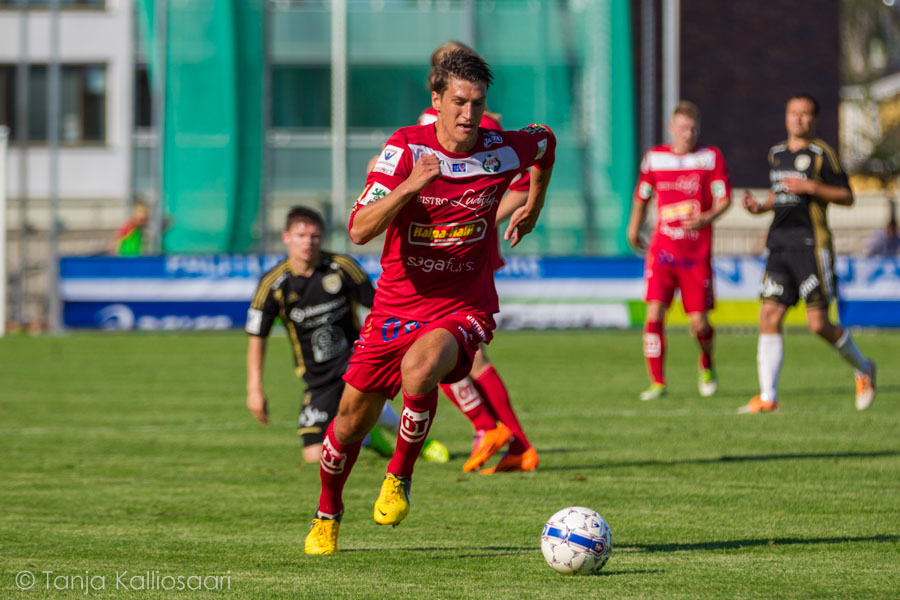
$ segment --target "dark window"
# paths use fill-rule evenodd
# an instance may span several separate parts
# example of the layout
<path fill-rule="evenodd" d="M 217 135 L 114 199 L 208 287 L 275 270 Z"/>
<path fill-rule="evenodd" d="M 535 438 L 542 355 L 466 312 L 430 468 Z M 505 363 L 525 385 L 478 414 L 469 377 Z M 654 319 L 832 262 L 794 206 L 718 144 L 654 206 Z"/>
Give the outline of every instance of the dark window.
<path fill-rule="evenodd" d="M 274 65 L 272 69 L 272 126 L 290 128 L 306 127 L 319 128 L 328 128 L 331 124 L 331 74 L 330 67 L 325 66 Z"/>
<path fill-rule="evenodd" d="M 152 112 L 153 102 L 149 78 L 149 71 L 146 64 L 140 64 L 136 66 L 135 79 L 134 110 L 134 128 L 148 128 L 152 126 Z"/>

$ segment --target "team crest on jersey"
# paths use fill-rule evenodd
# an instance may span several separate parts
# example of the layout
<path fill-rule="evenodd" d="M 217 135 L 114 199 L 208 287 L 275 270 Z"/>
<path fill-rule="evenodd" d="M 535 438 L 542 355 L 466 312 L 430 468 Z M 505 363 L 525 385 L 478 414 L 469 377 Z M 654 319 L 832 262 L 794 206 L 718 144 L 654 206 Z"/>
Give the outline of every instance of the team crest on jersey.
<path fill-rule="evenodd" d="M 797 171 L 804 172 L 809 167 L 811 163 L 811 159 L 809 155 L 805 154 L 800 154 L 795 157 L 794 163 L 794 167 Z"/>
<path fill-rule="evenodd" d="M 411 245 L 441 246 L 470 243 L 478 241 L 484 238 L 488 228 L 486 219 L 480 218 L 472 221 L 458 223 L 436 224 L 410 223 L 408 240 Z"/>
<path fill-rule="evenodd" d="M 382 198 L 389 194 L 392 190 L 376 182 L 365 189 L 363 193 L 357 200 L 357 204 L 361 206 L 365 206 Z"/>
<path fill-rule="evenodd" d="M 543 132 L 549 133 L 550 132 L 549 128 L 541 124 L 533 123 L 521 129 L 521 131 L 531 134 L 537 134 Z"/>
<path fill-rule="evenodd" d="M 466 171 L 466 163 L 452 163 L 451 165 L 451 169 L 453 173 L 465 173 Z"/>
<path fill-rule="evenodd" d="M 489 148 L 493 145 L 502 143 L 502 137 L 497 133 L 493 131 L 487 131 L 484 136 L 484 147 Z"/>
<path fill-rule="evenodd" d="M 332 273 L 322 277 L 322 286 L 325 291 L 331 294 L 337 294 L 341 290 L 342 284 L 341 278 L 337 273 Z"/>
<path fill-rule="evenodd" d="M 490 153 L 484 156 L 484 158 L 482 162 L 482 166 L 485 171 L 490 173 L 494 173 L 498 172 L 502 164 L 499 158 L 496 154 Z"/>
<path fill-rule="evenodd" d="M 383 173 L 389 175 L 394 175 L 404 150 L 402 148 L 390 145 L 386 145 L 382 151 L 376 164 L 372 171 Z"/>

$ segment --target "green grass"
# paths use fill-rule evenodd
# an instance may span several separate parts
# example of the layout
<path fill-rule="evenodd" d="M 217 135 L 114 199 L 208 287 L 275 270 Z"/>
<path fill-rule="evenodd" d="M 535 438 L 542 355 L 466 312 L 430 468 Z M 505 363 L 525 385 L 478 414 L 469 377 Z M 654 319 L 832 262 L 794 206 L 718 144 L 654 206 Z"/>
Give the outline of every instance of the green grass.
<path fill-rule="evenodd" d="M 302 464 L 294 427 L 302 387 L 293 378 L 286 341 L 272 340 L 265 378 L 274 422 L 267 429 L 256 424 L 244 407 L 244 337 L 241 333 L 181 335 L 83 335 L 0 339 L 0 597 L 5 598 L 516 598 L 896 598 L 900 587 L 900 377 L 896 369 L 900 335 L 882 332 L 856 335 L 859 346 L 879 362 L 880 390 L 872 409 L 862 414 L 854 410 L 852 372 L 828 347 L 805 332 L 787 334 L 779 415 L 736 416 L 734 410 L 756 392 L 755 335 L 718 335 L 720 394 L 705 400 L 696 395 L 695 345 L 685 332 L 669 333 L 669 397 L 651 404 L 635 400 L 646 381 L 638 332 L 500 332 L 488 352 L 509 385 L 522 422 L 543 459 L 538 472 L 485 477 L 460 471 L 471 444 L 471 428 L 449 403 L 442 401 L 432 435 L 449 445 L 453 458 L 449 465 L 417 464 L 410 515 L 399 528 L 377 527 L 370 515 L 387 462 L 364 451 L 347 486 L 339 555 L 328 557 L 305 557 L 302 544 L 318 493 L 318 468 Z M 554 511 L 571 504 L 593 507 L 609 521 L 613 534 L 613 557 L 597 577 L 565 577 L 546 567 L 538 546 L 542 524 Z M 230 576 L 230 589 L 201 592 L 116 589 L 116 573 L 173 575 Z M 24 569 L 39 576 L 31 591 L 19 591 L 13 578 Z M 104 589 L 87 590 L 74 576 L 105 576 Z"/>

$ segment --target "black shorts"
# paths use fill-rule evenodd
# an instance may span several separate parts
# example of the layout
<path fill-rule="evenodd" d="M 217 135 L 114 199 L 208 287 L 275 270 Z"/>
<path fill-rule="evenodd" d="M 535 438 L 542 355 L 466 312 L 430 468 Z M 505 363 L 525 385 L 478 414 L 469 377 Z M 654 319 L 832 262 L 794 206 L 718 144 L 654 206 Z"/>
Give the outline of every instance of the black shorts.
<path fill-rule="evenodd" d="M 772 300 L 787 306 L 793 306 L 802 298 L 810 308 L 826 308 L 836 296 L 836 280 L 834 274 L 832 252 L 828 249 L 803 246 L 795 248 L 771 249 L 766 266 L 761 297 L 766 300 Z"/>
<path fill-rule="evenodd" d="M 340 378 L 328 385 L 316 388 L 308 388 L 305 394 L 299 416 L 298 425 L 298 434 L 302 439 L 304 447 L 322 443 L 326 429 L 337 414 L 341 397 L 344 389 L 344 381 Z"/>

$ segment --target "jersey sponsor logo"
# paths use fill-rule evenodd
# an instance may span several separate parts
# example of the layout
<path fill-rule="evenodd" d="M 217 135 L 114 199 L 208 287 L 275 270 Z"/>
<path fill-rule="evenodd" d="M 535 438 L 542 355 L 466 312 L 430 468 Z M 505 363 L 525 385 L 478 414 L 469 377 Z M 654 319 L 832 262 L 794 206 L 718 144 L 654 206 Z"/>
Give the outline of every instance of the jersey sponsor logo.
<path fill-rule="evenodd" d="M 426 196 L 422 196 L 417 196 L 417 201 L 421 204 L 428 206 L 443 206 L 449 203 L 451 201 L 447 198 L 436 197 Z"/>
<path fill-rule="evenodd" d="M 344 333 L 340 328 L 327 324 L 314 331 L 311 337 L 311 344 L 313 359 L 316 363 L 322 363 L 339 356 L 346 352 L 349 348 L 349 344 Z"/>
<path fill-rule="evenodd" d="M 452 273 L 471 272 L 475 270 L 475 262 L 471 261 L 459 262 L 456 258 L 440 259 L 435 259 L 418 256 L 407 257 L 406 265 L 409 267 L 417 268 L 426 273 L 435 272 L 447 272 Z"/>
<path fill-rule="evenodd" d="M 767 274 L 763 278 L 763 284 L 762 297 L 779 297 L 783 295 L 784 289 L 782 285 L 778 283 Z"/>
<path fill-rule="evenodd" d="M 291 310 L 290 315 L 291 320 L 299 324 L 311 318 L 324 315 L 329 316 L 331 321 L 337 320 L 336 316 L 327 314 L 339 310 L 347 304 L 347 299 L 342 296 L 331 301 L 324 303 L 306 307 L 296 307 Z"/>
<path fill-rule="evenodd" d="M 424 440 L 427 435 L 429 429 L 431 418 L 430 411 L 414 411 L 405 405 L 400 418 L 399 434 L 403 439 L 409 443 L 418 443 Z"/>
<path fill-rule="evenodd" d="M 391 193 L 392 190 L 374 181 L 368 188 L 366 188 L 357 201 L 358 206 L 364 206 L 381 199 L 382 198 Z"/>
<path fill-rule="evenodd" d="M 481 324 L 474 316 L 468 315 L 467 320 L 471 326 L 475 334 L 479 336 L 481 342 L 484 342 L 488 340 L 487 334 L 484 328 Z"/>
<path fill-rule="evenodd" d="M 662 346 L 660 334 L 647 332 L 643 336 L 643 352 L 645 357 L 650 358 L 657 358 L 661 356 L 662 352 Z"/>
<path fill-rule="evenodd" d="M 320 468 L 327 473 L 334 475 L 343 473 L 346 463 L 347 455 L 339 452 L 335 449 L 329 437 L 325 436 L 322 447 L 322 453 L 320 461 Z"/>
<path fill-rule="evenodd" d="M 477 242 L 484 238 L 488 229 L 487 222 L 483 217 L 472 221 L 441 224 L 432 224 L 412 222 L 409 226 L 408 237 L 408 242 L 413 245 L 436 246 L 444 246 Z"/>
<path fill-rule="evenodd" d="M 549 133 L 550 129 L 544 125 L 536 123 L 533 123 L 519 130 L 530 134 Z"/>
<path fill-rule="evenodd" d="M 263 314 L 261 310 L 249 308 L 247 314 L 247 319 L 245 329 L 247 333 L 259 336 L 261 329 Z"/>
<path fill-rule="evenodd" d="M 489 173 L 495 173 L 499 171 L 502 164 L 498 156 L 494 154 L 487 154 L 482 161 L 482 166 L 485 171 Z"/>
<path fill-rule="evenodd" d="M 806 300 L 809 295 L 819 286 L 820 282 L 816 274 L 812 274 L 802 282 L 799 287 L 799 292 L 802 299 Z"/>
<path fill-rule="evenodd" d="M 404 150 L 398 146 L 386 145 L 382 151 L 376 164 L 372 171 L 383 173 L 389 175 L 394 175 Z"/>
<path fill-rule="evenodd" d="M 675 221 L 682 220 L 700 211 L 700 204 L 696 199 L 668 204 L 659 207 L 660 221 L 664 223 L 670 223 Z"/>
<path fill-rule="evenodd" d="M 648 152 L 645 158 L 646 168 L 642 163 L 642 172 L 653 171 L 705 170 L 712 170 L 715 166 L 716 157 L 714 152 L 709 149 L 705 149 L 690 153 L 682 155 L 678 155 L 668 151 L 652 151 Z"/>
<path fill-rule="evenodd" d="M 811 163 L 811 159 L 809 155 L 805 154 L 800 154 L 795 157 L 794 164 L 794 168 L 798 171 L 805 172 Z"/>
<path fill-rule="evenodd" d="M 495 144 L 501 144 L 503 140 L 501 136 L 497 133 L 493 131 L 487 131 L 484 136 L 484 146 L 486 149 L 490 147 Z"/>
<path fill-rule="evenodd" d="M 537 148 L 537 152 L 534 159 L 536 161 L 540 160 L 544 155 L 546 151 L 547 147 L 547 139 L 543 139 L 538 141 Z"/>
<path fill-rule="evenodd" d="M 476 193 L 475 189 L 467 189 L 459 199 L 452 200 L 451 205 L 476 212 L 480 212 L 484 209 L 489 208 L 495 203 L 499 203 L 499 199 L 496 196 L 497 186 L 491 186 Z"/>
<path fill-rule="evenodd" d="M 680 176 L 673 181 L 658 181 L 656 185 L 660 191 L 676 191 L 688 196 L 692 196 L 696 197 L 699 193 L 701 188 L 700 176 L 694 172 L 693 174 Z"/>
<path fill-rule="evenodd" d="M 466 171 L 466 164 L 464 163 L 452 163 L 451 168 L 452 172 L 455 173 L 465 173 Z"/>
<path fill-rule="evenodd" d="M 322 286 L 325 291 L 331 294 L 336 294 L 342 289 L 342 281 L 340 276 L 336 273 L 332 273 L 322 277 Z"/>

